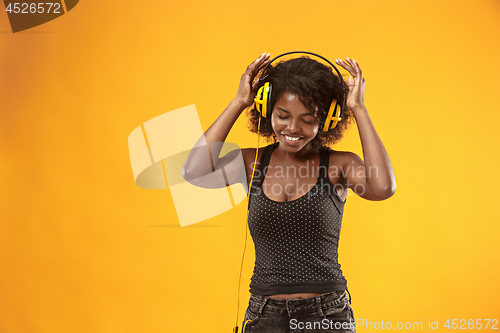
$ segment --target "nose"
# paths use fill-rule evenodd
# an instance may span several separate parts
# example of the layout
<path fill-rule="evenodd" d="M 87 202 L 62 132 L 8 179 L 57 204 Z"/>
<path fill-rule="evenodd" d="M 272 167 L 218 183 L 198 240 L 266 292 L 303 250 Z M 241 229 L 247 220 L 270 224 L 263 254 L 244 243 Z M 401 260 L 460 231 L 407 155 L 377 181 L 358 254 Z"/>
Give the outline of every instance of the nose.
<path fill-rule="evenodd" d="M 294 133 L 300 130 L 298 120 L 293 118 L 288 122 L 287 126 L 287 130 L 291 133 Z"/>

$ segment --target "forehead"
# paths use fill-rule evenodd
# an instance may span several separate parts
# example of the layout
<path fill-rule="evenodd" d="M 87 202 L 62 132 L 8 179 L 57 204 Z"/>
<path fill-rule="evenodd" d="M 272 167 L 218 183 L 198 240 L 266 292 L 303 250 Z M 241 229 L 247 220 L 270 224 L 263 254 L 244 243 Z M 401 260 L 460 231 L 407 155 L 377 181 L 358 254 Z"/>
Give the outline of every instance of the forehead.
<path fill-rule="evenodd" d="M 302 102 L 299 95 L 292 93 L 288 92 L 284 92 L 277 100 L 274 107 L 276 109 L 281 109 L 293 114 L 302 115 L 313 115 L 310 109 L 309 109 L 304 105 L 303 101 L 307 104 L 309 103 L 305 97 Z M 311 107 L 312 105 L 317 113 L 318 109 L 312 102 Z"/>

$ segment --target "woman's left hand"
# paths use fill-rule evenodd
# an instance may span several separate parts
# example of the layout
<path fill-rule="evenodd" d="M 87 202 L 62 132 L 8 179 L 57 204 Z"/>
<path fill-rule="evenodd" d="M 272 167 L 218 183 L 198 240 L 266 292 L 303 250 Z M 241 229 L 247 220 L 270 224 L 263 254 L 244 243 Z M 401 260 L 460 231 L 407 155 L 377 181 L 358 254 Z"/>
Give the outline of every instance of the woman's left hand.
<path fill-rule="evenodd" d="M 347 84 L 349 91 L 346 100 L 346 107 L 354 111 L 354 110 L 360 108 L 364 108 L 364 94 L 365 80 L 362 75 L 362 71 L 358 63 L 353 59 L 346 57 L 347 63 L 341 59 L 336 59 L 335 62 L 340 66 L 346 70 L 352 75 L 347 79 Z"/>

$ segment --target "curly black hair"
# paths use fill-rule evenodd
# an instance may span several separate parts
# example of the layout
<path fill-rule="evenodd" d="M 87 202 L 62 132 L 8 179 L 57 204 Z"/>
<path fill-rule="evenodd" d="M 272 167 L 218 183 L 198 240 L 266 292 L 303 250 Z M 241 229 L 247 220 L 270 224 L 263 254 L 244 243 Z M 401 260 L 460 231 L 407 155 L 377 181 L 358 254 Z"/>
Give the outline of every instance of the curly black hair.
<path fill-rule="evenodd" d="M 264 137 L 269 141 L 274 140 L 276 143 L 276 136 L 272 128 L 271 121 L 271 113 L 278 98 L 285 92 L 298 95 L 301 101 L 311 112 L 315 111 L 311 104 L 317 105 L 318 109 L 317 117 L 320 119 L 320 127 L 317 135 L 312 141 L 312 150 L 316 151 L 322 146 L 328 146 L 338 142 L 354 119 L 352 111 L 344 107 L 341 113 L 341 120 L 337 123 L 336 127 L 326 132 L 322 131 L 331 102 L 335 98 L 341 105 L 342 103 L 344 94 L 342 84 L 338 76 L 334 74 L 332 68 L 306 56 L 283 61 L 275 65 L 271 65 L 266 69 L 265 78 L 259 85 L 259 89 L 266 82 L 272 83 L 271 102 L 271 109 L 267 118 L 262 118 L 259 133 L 257 132 L 259 119 L 261 115 L 254 103 L 248 112 L 249 120 L 248 127 L 251 132 L 256 133 Z"/>

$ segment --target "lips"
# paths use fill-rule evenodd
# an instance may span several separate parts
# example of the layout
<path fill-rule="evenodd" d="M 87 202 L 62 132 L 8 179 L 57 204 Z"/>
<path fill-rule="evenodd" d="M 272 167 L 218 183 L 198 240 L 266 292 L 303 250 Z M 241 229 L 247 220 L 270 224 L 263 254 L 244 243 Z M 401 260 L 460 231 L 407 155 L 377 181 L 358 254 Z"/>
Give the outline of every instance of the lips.
<path fill-rule="evenodd" d="M 295 136 L 286 135 L 282 133 L 281 133 L 285 141 L 288 145 L 293 146 L 299 144 L 303 139 L 303 137 Z"/>

